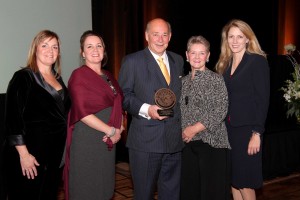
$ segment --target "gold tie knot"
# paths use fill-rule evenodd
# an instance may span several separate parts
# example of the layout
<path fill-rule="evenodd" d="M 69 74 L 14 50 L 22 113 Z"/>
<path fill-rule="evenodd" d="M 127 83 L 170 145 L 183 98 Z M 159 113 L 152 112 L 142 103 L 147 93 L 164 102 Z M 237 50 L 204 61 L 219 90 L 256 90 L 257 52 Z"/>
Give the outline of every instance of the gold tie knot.
<path fill-rule="evenodd" d="M 157 59 L 159 63 L 159 66 L 163 74 L 163 76 L 164 76 L 167 83 L 169 86 L 170 80 L 170 76 L 166 66 L 164 62 L 162 57 L 160 57 Z"/>

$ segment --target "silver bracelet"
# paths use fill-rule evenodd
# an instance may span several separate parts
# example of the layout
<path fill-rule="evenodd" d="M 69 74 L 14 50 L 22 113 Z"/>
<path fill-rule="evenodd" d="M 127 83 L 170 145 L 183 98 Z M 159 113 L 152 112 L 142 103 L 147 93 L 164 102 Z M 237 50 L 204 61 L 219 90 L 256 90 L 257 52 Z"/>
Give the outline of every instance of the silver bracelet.
<path fill-rule="evenodd" d="M 116 131 L 115 127 L 112 127 L 111 133 L 107 136 L 109 137 L 113 137 L 115 135 Z"/>

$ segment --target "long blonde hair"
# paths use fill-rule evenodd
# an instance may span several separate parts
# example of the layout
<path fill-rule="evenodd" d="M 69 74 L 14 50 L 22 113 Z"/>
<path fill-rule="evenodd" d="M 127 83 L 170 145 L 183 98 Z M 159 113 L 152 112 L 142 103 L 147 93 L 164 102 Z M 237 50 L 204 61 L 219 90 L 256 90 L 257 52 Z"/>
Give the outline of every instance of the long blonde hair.
<path fill-rule="evenodd" d="M 245 22 L 241 20 L 237 19 L 234 19 L 230 21 L 223 27 L 221 37 L 221 51 L 218 62 L 217 63 L 215 67 L 216 71 L 220 74 L 223 74 L 226 69 L 227 68 L 232 57 L 232 53 L 228 43 L 228 34 L 229 30 L 233 27 L 235 27 L 239 28 L 242 33 L 249 39 L 249 41 L 246 47 L 246 52 L 251 53 L 255 53 L 263 56 L 266 57 L 265 53 L 261 48 L 256 36 L 251 27 Z"/>
<path fill-rule="evenodd" d="M 27 67 L 31 69 L 35 72 L 38 72 L 39 70 L 37 64 L 37 59 L 36 54 L 38 45 L 46 39 L 50 38 L 51 39 L 55 38 L 58 42 L 58 56 L 55 63 L 52 66 L 56 73 L 56 77 L 59 77 L 61 74 L 60 47 L 60 42 L 59 38 L 57 34 L 49 30 L 42 30 L 35 36 L 32 42 L 28 53 L 27 62 Z"/>

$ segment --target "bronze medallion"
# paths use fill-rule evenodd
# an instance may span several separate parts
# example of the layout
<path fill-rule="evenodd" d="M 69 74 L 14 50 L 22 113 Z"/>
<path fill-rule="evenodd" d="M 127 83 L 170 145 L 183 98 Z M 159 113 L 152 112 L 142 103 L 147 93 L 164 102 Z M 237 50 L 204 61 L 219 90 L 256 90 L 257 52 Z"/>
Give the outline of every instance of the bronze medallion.
<path fill-rule="evenodd" d="M 159 115 L 162 116 L 172 116 L 174 115 L 172 107 L 173 108 L 175 105 L 176 101 L 176 97 L 175 93 L 171 90 L 167 88 L 162 88 L 158 90 L 157 90 L 155 94 L 155 101 L 156 105 L 158 105 L 163 110 L 158 110 Z"/>

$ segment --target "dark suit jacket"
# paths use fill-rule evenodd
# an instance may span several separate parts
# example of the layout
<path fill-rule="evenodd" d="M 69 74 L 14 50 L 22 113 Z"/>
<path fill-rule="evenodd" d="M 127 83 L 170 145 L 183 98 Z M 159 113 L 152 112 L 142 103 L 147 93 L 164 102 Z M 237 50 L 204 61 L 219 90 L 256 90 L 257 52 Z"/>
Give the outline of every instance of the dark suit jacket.
<path fill-rule="evenodd" d="M 54 88 L 50 88 L 41 78 L 40 73 L 33 73 L 29 68 L 25 68 L 16 72 L 10 82 L 7 90 L 6 99 L 6 113 L 5 120 L 7 139 L 7 143 L 10 147 L 8 152 L 10 160 L 14 160 L 16 166 L 20 166 L 19 157 L 14 146 L 19 145 L 26 144 L 29 151 L 37 160 L 42 166 L 58 168 L 61 162 L 63 152 L 66 138 L 67 114 L 71 103 L 67 89 L 61 78 L 58 80 L 64 89 L 64 100 L 62 101 L 59 95 Z"/>
<path fill-rule="evenodd" d="M 238 67 L 230 79 L 231 67 L 230 65 L 224 74 L 224 77 L 228 91 L 229 99 L 229 103 L 228 116 L 230 116 L 230 124 L 235 127 L 248 125 L 252 126 L 252 130 L 262 133 L 264 132 L 264 127 L 269 105 L 270 87 L 269 66 L 267 60 L 261 55 L 245 53 Z"/>
<path fill-rule="evenodd" d="M 119 83 L 123 91 L 124 95 L 123 107 L 128 113 L 132 115 L 132 119 L 129 130 L 127 141 L 127 147 L 137 150 L 146 152 L 167 153 L 180 152 L 183 147 L 183 142 L 181 136 L 181 115 L 178 100 L 179 102 L 181 91 L 181 77 L 183 74 L 183 59 L 180 55 L 167 51 L 168 61 L 169 59 L 171 81 L 169 86 L 168 86 L 160 69 L 156 61 L 147 47 L 144 50 L 125 56 L 122 62 L 122 65 L 119 76 Z M 146 103 L 151 105 L 155 105 L 154 96 L 156 91 L 161 88 L 169 88 L 175 93 L 177 100 L 174 110 L 174 116 L 161 121 L 157 120 L 147 119 L 139 116 L 139 111 L 142 105 Z"/>

